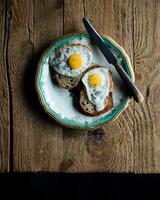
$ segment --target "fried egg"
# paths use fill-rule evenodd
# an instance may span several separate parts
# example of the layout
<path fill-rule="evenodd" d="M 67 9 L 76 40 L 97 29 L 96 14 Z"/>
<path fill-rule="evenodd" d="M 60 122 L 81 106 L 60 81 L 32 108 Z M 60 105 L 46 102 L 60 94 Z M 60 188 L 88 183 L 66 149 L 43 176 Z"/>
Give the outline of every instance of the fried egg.
<path fill-rule="evenodd" d="M 109 80 L 109 72 L 107 68 L 103 67 L 100 67 L 96 68 L 87 72 L 82 78 L 82 81 L 86 89 L 87 96 L 90 102 L 94 105 L 95 105 L 96 110 L 99 111 L 103 110 L 105 107 L 105 100 L 106 98 L 109 94 L 110 81 Z"/>
<path fill-rule="evenodd" d="M 71 45 L 65 45 L 59 48 L 51 57 L 50 64 L 54 69 L 56 72 L 62 75 L 70 77 L 75 77 L 79 75 L 91 65 L 92 61 L 92 54 L 90 50 L 86 46 L 77 44 L 73 44 Z"/>

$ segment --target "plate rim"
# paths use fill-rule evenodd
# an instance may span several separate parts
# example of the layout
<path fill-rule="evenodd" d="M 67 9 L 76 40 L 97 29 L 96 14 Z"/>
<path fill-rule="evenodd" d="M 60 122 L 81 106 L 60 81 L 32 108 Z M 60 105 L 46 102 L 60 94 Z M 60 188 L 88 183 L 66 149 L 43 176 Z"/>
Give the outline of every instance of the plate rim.
<path fill-rule="evenodd" d="M 76 125 L 71 125 L 66 123 L 58 118 L 53 114 L 50 113 L 46 107 L 47 107 L 45 102 L 43 101 L 43 97 L 42 97 L 38 82 L 39 79 L 38 79 L 40 72 L 41 64 L 46 54 L 52 49 L 55 44 L 62 40 L 63 40 L 68 37 L 73 36 L 79 35 L 83 34 L 88 35 L 87 33 L 83 32 L 76 32 L 74 33 L 66 34 L 59 38 L 54 40 L 49 46 L 43 53 L 40 57 L 39 61 L 38 61 L 36 73 L 35 80 L 35 87 L 38 97 L 40 103 L 46 113 L 59 124 L 65 127 L 69 128 L 78 129 L 93 130 L 101 127 L 112 122 L 117 119 L 122 112 L 127 108 L 131 99 L 128 96 L 125 101 L 125 103 L 119 112 L 114 115 L 113 118 L 108 121 L 104 122 L 103 124 L 92 126 L 88 126 L 84 127 Z M 131 79 L 135 82 L 135 77 L 132 65 L 129 57 L 123 48 L 112 39 L 111 37 L 104 34 L 101 34 L 101 36 L 105 38 L 115 45 L 125 58 L 127 62 L 128 67 L 131 75 Z"/>

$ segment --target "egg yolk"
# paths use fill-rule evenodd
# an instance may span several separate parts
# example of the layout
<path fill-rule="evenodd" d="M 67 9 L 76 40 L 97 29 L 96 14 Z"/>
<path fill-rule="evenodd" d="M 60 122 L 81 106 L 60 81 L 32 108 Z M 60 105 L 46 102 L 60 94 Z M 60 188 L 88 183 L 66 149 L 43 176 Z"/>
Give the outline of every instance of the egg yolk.
<path fill-rule="evenodd" d="M 96 88 L 101 85 L 102 81 L 102 79 L 100 75 L 95 73 L 95 74 L 90 75 L 89 78 L 89 83 L 90 87 L 95 88 Z"/>
<path fill-rule="evenodd" d="M 75 70 L 81 68 L 83 65 L 83 59 L 81 55 L 79 54 L 72 54 L 68 59 L 68 63 L 71 69 Z"/>

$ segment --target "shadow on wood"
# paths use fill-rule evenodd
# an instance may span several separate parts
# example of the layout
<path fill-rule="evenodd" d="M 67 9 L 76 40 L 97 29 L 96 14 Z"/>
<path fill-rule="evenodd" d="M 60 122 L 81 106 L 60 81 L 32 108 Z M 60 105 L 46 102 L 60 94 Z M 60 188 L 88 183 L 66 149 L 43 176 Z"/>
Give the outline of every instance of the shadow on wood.
<path fill-rule="evenodd" d="M 68 128 L 64 127 L 63 130 L 64 137 L 69 138 L 77 138 L 78 134 L 79 135 L 85 134 L 85 130 L 75 129 Z"/>
<path fill-rule="evenodd" d="M 35 79 L 37 67 L 38 62 L 40 58 L 44 51 L 48 48 L 49 44 L 47 42 L 44 46 L 40 46 L 38 51 L 34 52 L 34 49 L 33 52 L 32 56 L 29 61 L 28 59 L 27 66 L 26 65 L 25 68 L 24 76 L 23 87 L 22 89 L 25 97 L 26 102 L 30 110 L 31 109 L 34 113 L 34 114 L 38 115 L 38 117 L 42 118 L 44 122 L 54 124 L 52 125 L 59 126 L 58 123 L 57 123 L 49 116 L 45 112 L 39 101 L 37 93 L 35 87 Z"/>

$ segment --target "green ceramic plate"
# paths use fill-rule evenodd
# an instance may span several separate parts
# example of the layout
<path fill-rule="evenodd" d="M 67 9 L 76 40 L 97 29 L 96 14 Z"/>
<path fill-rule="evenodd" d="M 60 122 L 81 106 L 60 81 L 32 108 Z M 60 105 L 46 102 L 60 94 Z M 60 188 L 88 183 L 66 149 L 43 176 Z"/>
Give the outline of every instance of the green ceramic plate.
<path fill-rule="evenodd" d="M 115 69 L 113 65 L 109 64 L 105 59 L 99 50 L 90 40 L 88 34 L 75 34 L 73 35 L 67 36 L 56 42 L 52 46 L 46 50 L 39 61 L 37 71 L 35 84 L 39 99 L 46 112 L 58 122 L 63 125 L 68 127 L 75 128 L 82 128 L 93 129 L 113 120 L 128 106 L 129 100 L 128 96 L 125 91 L 125 86 L 124 88 L 123 83 Z M 79 44 L 77 43 L 83 44 L 91 48 L 93 56 L 93 64 L 97 64 L 105 66 L 109 68 L 112 72 L 113 76 L 113 80 L 115 84 L 113 95 L 113 100 L 114 104 L 113 109 L 106 113 L 97 117 L 93 117 L 87 116 L 79 112 L 77 108 L 73 104 L 73 98 L 69 91 L 58 86 L 52 80 L 51 76 L 52 72 L 51 72 L 49 64 L 49 60 L 51 56 L 55 51 L 55 50 L 63 45 L 68 44 Z M 134 82 L 134 75 L 131 64 L 129 58 L 121 47 L 110 38 L 105 36 L 103 36 L 106 44 L 120 61 L 122 65 L 127 73 L 132 79 Z"/>

